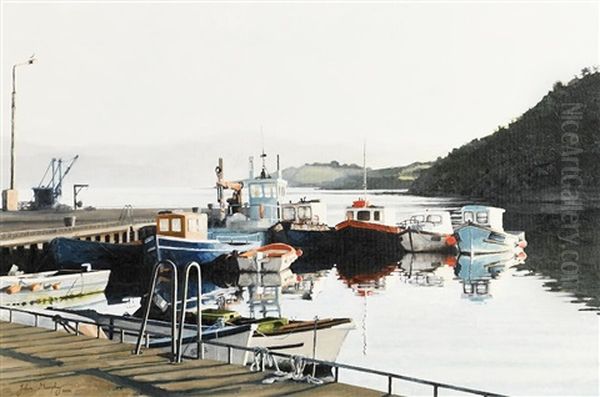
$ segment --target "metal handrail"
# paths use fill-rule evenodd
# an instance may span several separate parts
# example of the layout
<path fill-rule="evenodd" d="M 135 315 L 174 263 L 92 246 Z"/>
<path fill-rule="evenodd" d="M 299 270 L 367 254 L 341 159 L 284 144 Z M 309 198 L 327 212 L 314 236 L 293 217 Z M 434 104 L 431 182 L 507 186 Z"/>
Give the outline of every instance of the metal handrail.
<path fill-rule="evenodd" d="M 108 227 L 112 227 L 123 226 L 133 224 L 153 224 L 155 220 L 147 218 L 140 218 L 136 219 L 133 219 L 133 223 L 118 221 L 84 224 L 71 227 L 62 227 L 38 229 L 22 231 L 12 231 L 0 233 L 0 241 L 5 240 L 24 237 L 53 234 L 59 234 L 66 231 L 81 231 L 97 229 Z"/>
<path fill-rule="evenodd" d="M 133 353 L 139 355 L 141 351 L 142 336 L 145 334 L 153 298 L 158 280 L 158 277 L 160 269 L 166 266 L 170 268 L 172 272 L 171 279 L 171 361 L 175 362 L 177 358 L 177 340 L 178 336 L 177 329 L 177 311 L 176 304 L 178 296 L 178 286 L 177 267 L 174 262 L 168 260 L 164 260 L 156 263 L 153 270 L 153 275 L 150 286 L 142 323 L 139 333 L 135 348 Z"/>
<path fill-rule="evenodd" d="M 309 364 L 313 363 L 317 365 L 331 366 L 334 370 L 334 381 L 339 382 L 339 369 L 351 370 L 380 376 L 387 377 L 388 381 L 388 393 L 390 396 L 393 392 L 393 385 L 392 380 L 397 379 L 420 384 L 433 386 L 433 396 L 437 397 L 439 389 L 446 389 L 488 397 L 506 397 L 506 395 L 470 388 L 418 378 L 389 372 L 346 364 L 304 357 L 304 361 Z M 79 324 L 86 324 L 95 325 L 98 330 L 98 339 L 99 337 L 99 329 L 103 326 L 97 322 L 84 320 L 62 318 L 61 316 L 34 312 L 23 309 L 3 306 L 0 306 L 0 310 L 9 310 L 9 322 L 12 322 L 12 311 L 35 315 L 35 322 L 37 326 L 37 317 L 51 318 L 55 323 L 55 332 L 57 329 L 58 321 L 63 320 L 76 323 L 76 329 L 78 333 Z M 232 350 L 238 350 L 249 352 L 254 352 L 254 348 L 235 345 L 211 340 L 207 341 L 201 340 L 199 344 L 199 351 L 204 351 L 204 344 L 227 348 L 228 363 L 232 364 Z M 269 351 L 269 354 L 273 356 L 288 359 L 292 359 L 295 355 L 273 351 Z M 128 330 L 138 331 L 135 329 L 130 329 L 120 326 L 113 327 L 121 331 L 121 338 L 120 342 L 123 343 L 123 331 Z M 148 346 L 150 335 L 145 331 L 146 346 Z M 164 334 L 155 333 L 157 335 L 164 336 Z M 196 359 L 201 358 L 198 354 Z"/>
<path fill-rule="evenodd" d="M 437 396 L 438 390 L 440 388 L 480 395 L 487 397 L 507 397 L 501 394 L 469 388 L 428 380 L 393 373 L 379 370 L 372 369 L 346 364 L 304 357 L 304 361 L 308 364 L 314 363 L 318 365 L 324 365 L 334 368 L 335 374 L 335 382 L 338 382 L 338 372 L 340 368 L 377 375 L 388 377 L 388 394 L 392 395 L 391 379 L 398 379 L 421 384 L 429 385 L 434 387 L 434 396 Z M 240 350 L 249 352 L 253 352 L 254 348 L 239 346 L 221 342 L 211 341 L 203 341 L 202 344 L 207 344 L 228 348 L 228 356 L 231 357 L 231 350 Z M 295 355 L 273 351 L 268 352 L 273 356 L 290 359 Z"/>
<path fill-rule="evenodd" d="M 202 327 L 201 320 L 202 322 L 201 309 L 202 304 L 201 295 L 202 294 L 201 287 L 201 270 L 199 264 L 193 261 L 188 263 L 185 268 L 183 291 L 183 298 L 181 312 L 180 316 L 177 352 L 176 362 L 179 363 L 182 361 L 182 356 L 183 330 L 185 323 L 185 318 L 188 300 L 187 296 L 188 294 L 188 287 L 190 272 L 192 269 L 196 269 L 197 275 L 197 294 L 196 298 L 197 306 L 197 313 L 196 317 L 197 323 L 197 358 L 203 358 L 203 349 L 201 348 L 202 340 Z M 172 301 L 172 307 L 176 309 L 176 301 Z"/>

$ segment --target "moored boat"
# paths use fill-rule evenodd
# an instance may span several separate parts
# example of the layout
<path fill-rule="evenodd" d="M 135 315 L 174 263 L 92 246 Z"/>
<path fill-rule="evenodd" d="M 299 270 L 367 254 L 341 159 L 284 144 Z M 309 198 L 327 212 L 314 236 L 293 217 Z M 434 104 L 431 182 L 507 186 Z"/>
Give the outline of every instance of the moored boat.
<path fill-rule="evenodd" d="M 337 243 L 335 229 L 327 225 L 327 209 L 326 204 L 316 200 L 310 200 L 302 199 L 297 202 L 285 203 L 281 205 L 281 221 L 273 226 L 269 230 L 269 240 L 272 242 L 277 242 L 289 244 L 302 250 L 306 259 L 312 261 L 317 261 L 333 257 L 339 255 L 339 247 Z"/>
<path fill-rule="evenodd" d="M 194 261 L 200 264 L 210 263 L 220 256 L 234 251 L 243 252 L 259 246 L 258 241 L 231 241 L 225 242 L 207 238 L 207 218 L 206 214 L 191 212 L 174 212 L 166 211 L 158 214 L 157 221 L 156 235 L 144 239 L 144 260 L 151 269 L 157 261 L 172 260 L 177 266 L 185 266 L 189 261 Z"/>
<path fill-rule="evenodd" d="M 322 319 L 306 321 L 289 320 L 281 317 L 249 318 L 240 316 L 237 312 L 227 310 L 207 309 L 202 312 L 203 324 L 214 324 L 220 319 L 228 324 L 235 325 L 255 324 L 258 328 L 254 333 L 250 342 L 250 347 L 257 347 L 266 348 L 273 352 L 312 357 L 314 346 L 315 358 L 327 361 L 335 361 L 348 332 L 354 328 L 352 320 L 347 318 Z M 248 358 L 252 361 L 252 353 Z"/>
<path fill-rule="evenodd" d="M 400 240 L 403 248 L 409 252 L 449 252 L 454 250 L 456 245 L 456 239 L 453 235 L 453 231 L 450 213 L 446 211 L 428 211 L 413 214 L 406 220 L 398 224 L 402 229 Z"/>
<path fill-rule="evenodd" d="M 360 199 L 353 202 L 352 206 L 346 208 L 346 220 L 338 223 L 335 227 L 342 255 L 346 256 L 351 255 L 356 251 L 364 251 L 375 252 L 384 256 L 394 255 L 398 256 L 402 254 L 403 250 L 400 240 L 400 234 L 401 230 L 399 227 L 386 224 L 386 220 L 391 217 L 391 213 L 381 206 L 371 205 L 366 199 Z"/>
<path fill-rule="evenodd" d="M 527 244 L 525 237 L 524 232 L 509 232 L 504 230 L 503 223 L 503 217 L 504 209 L 479 205 L 468 205 L 461 208 L 461 218 L 462 224 L 455 229 L 455 235 L 457 239 L 458 248 L 461 253 L 478 254 L 490 254 L 508 251 L 513 251 L 519 248 L 525 248 Z"/>
<path fill-rule="evenodd" d="M 90 270 L 89 266 L 79 269 L 68 269 L 27 274 L 14 274 L 0 277 L 0 305 L 32 304 L 49 302 L 55 300 L 88 295 L 104 291 L 108 283 L 111 270 Z"/>
<path fill-rule="evenodd" d="M 295 248 L 289 245 L 281 243 L 274 243 L 249 250 L 240 254 L 237 258 L 240 271 L 255 272 L 280 272 L 290 267 L 295 260 L 302 255 L 302 251 Z"/>

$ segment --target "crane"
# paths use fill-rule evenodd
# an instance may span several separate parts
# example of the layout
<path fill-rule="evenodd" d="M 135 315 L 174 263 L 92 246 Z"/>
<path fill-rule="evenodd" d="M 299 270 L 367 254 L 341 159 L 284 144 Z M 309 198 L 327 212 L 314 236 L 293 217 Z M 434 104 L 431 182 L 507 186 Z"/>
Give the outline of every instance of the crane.
<path fill-rule="evenodd" d="M 62 194 L 62 184 L 65 178 L 68 174 L 79 157 L 79 155 L 77 155 L 67 162 L 66 162 L 61 158 L 52 158 L 38 186 L 33 188 L 34 194 L 33 208 L 38 209 L 49 208 L 54 206 L 58 199 Z"/>

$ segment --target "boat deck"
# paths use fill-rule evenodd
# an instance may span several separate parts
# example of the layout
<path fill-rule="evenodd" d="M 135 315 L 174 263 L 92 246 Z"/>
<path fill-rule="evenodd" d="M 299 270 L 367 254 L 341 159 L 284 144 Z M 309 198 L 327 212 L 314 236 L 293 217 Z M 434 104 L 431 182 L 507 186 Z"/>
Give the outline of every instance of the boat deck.
<path fill-rule="evenodd" d="M 166 356 L 158 349 L 147 349 L 139 356 L 131 354 L 133 346 L 104 339 L 100 339 L 0 321 L 0 395 L 31 396 L 95 396 L 132 396 L 136 395 L 159 396 L 169 395 L 270 396 L 294 395 L 299 396 L 381 396 L 385 393 L 340 383 L 317 385 L 287 381 L 267 385 L 260 382 L 271 373 L 252 372 L 246 367 L 208 360 L 187 360 L 179 364 L 171 364 Z"/>

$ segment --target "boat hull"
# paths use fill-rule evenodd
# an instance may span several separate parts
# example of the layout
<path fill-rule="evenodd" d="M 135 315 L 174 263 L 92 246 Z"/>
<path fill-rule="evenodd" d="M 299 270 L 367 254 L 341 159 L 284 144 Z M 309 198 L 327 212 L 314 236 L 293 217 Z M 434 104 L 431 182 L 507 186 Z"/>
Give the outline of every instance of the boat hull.
<path fill-rule="evenodd" d="M 216 240 L 191 241 L 179 238 L 155 235 L 147 238 L 144 242 L 144 247 L 145 261 L 153 265 L 158 261 L 167 260 L 171 260 L 178 266 L 184 266 L 189 262 L 194 261 L 200 264 L 210 263 L 220 256 L 234 251 L 243 252 L 260 246 L 258 242 L 226 243 Z"/>
<path fill-rule="evenodd" d="M 312 358 L 313 354 L 314 338 L 314 329 L 308 329 L 296 332 L 282 333 L 278 335 L 262 335 L 257 333 L 251 338 L 250 347 L 257 347 L 266 348 L 273 352 L 284 353 L 292 355 L 300 355 L 306 357 Z M 326 361 L 335 361 L 340 351 L 342 345 L 347 335 L 354 327 L 351 321 L 335 325 L 329 327 L 318 327 L 317 332 L 315 358 Z M 254 359 L 251 353 L 248 358 L 250 360 Z"/>
<path fill-rule="evenodd" d="M 410 252 L 451 252 L 455 249 L 454 245 L 449 245 L 448 240 L 447 240 L 450 235 L 429 232 L 419 231 L 408 229 L 401 234 L 400 238 L 401 244 L 405 251 Z"/>
<path fill-rule="evenodd" d="M 43 303 L 59 299 L 63 299 L 103 292 L 107 286 L 110 274 L 110 270 L 99 270 L 101 271 L 79 272 L 74 273 L 68 272 L 52 271 L 33 274 L 27 274 L 19 276 L 6 276 L 0 277 L 0 304 L 5 305 L 28 304 Z M 9 293 L 10 286 L 18 285 L 22 286 L 18 292 L 13 293 Z"/>
<path fill-rule="evenodd" d="M 522 234 L 513 234 L 500 231 L 495 231 L 488 228 L 473 224 L 466 224 L 458 227 L 455 231 L 455 235 L 457 239 L 459 251 L 462 253 L 477 254 L 491 254 L 512 251 L 518 248 L 519 241 L 524 241 Z"/>
<path fill-rule="evenodd" d="M 339 255 L 339 243 L 338 245 L 335 229 L 328 227 L 319 226 L 299 225 L 288 222 L 280 222 L 272 227 L 269 231 L 269 241 L 275 243 L 285 243 L 302 250 L 304 259 L 308 261 L 320 260 L 326 258 L 333 258 Z"/>
<path fill-rule="evenodd" d="M 373 224 L 368 222 L 352 221 L 346 221 L 336 225 L 336 233 L 340 248 L 341 255 L 347 257 L 363 257 L 372 253 L 385 257 L 396 257 L 401 256 L 404 252 L 400 239 L 400 229 L 395 227 Z"/>

